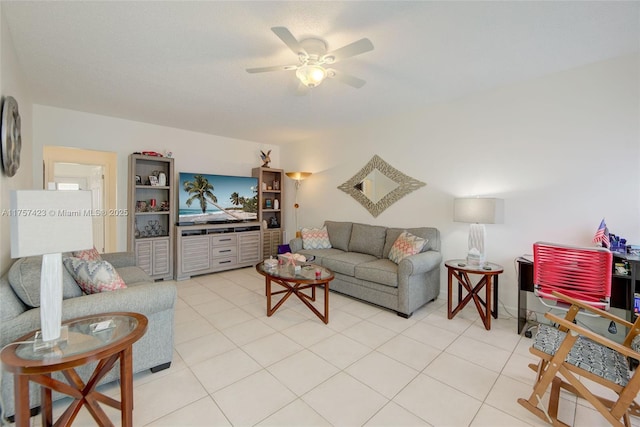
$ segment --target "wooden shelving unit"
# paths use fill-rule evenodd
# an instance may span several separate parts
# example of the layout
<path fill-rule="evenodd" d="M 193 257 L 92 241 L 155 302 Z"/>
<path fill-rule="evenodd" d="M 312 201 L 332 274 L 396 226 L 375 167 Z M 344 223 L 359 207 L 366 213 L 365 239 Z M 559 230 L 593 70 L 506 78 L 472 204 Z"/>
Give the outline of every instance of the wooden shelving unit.
<path fill-rule="evenodd" d="M 128 250 L 135 252 L 137 265 L 147 272 L 152 278 L 169 280 L 173 279 L 173 242 L 175 217 L 174 178 L 174 159 L 170 158 L 131 154 L 129 158 L 129 178 L 128 207 L 130 214 L 128 220 Z M 150 177 L 155 177 L 160 182 L 152 183 Z"/>
<path fill-rule="evenodd" d="M 278 245 L 283 244 L 284 216 L 283 202 L 284 200 L 284 192 L 283 187 L 284 181 L 284 171 L 281 169 L 262 167 L 252 169 L 252 176 L 258 178 L 258 218 L 263 226 L 262 234 L 263 244 L 262 257 L 266 258 L 270 256 L 276 256 Z"/>

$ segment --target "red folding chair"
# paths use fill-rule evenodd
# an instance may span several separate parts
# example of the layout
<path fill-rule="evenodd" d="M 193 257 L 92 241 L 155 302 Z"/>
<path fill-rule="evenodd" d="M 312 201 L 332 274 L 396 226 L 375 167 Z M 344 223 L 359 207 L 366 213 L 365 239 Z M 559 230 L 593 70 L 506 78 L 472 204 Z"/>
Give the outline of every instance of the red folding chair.
<path fill-rule="evenodd" d="M 612 268 L 612 254 L 607 248 L 589 247 L 578 247 L 541 242 L 533 244 L 534 256 L 534 294 L 540 298 L 545 306 L 562 308 L 562 302 L 556 305 L 549 305 L 545 300 L 558 302 L 558 298 L 551 293 L 555 291 L 586 304 L 602 310 L 608 311 L 610 307 Z"/>

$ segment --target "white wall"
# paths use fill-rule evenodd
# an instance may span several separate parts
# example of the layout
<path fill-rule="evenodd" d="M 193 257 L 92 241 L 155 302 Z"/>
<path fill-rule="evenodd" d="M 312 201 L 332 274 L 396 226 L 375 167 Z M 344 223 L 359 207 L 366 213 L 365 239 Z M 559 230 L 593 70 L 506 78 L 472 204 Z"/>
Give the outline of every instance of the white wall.
<path fill-rule="evenodd" d="M 20 167 L 14 177 L 7 177 L 4 172 L 0 172 L 0 209 L 9 209 L 9 195 L 11 190 L 18 189 L 32 189 L 32 103 L 28 86 L 22 78 L 22 74 L 15 52 L 10 32 L 2 14 L 2 7 L 0 7 L 0 90 L 3 101 L 5 96 L 11 96 L 15 98 L 18 104 L 21 121 L 22 146 Z M 10 228 L 8 215 L 0 215 L 0 274 L 5 274 L 12 262 L 10 255 Z"/>
<path fill-rule="evenodd" d="M 246 141 L 210 135 L 178 129 L 35 104 L 33 108 L 34 122 L 34 131 L 33 180 L 35 185 L 42 186 L 42 169 L 36 166 L 42 164 L 42 148 L 46 145 L 72 147 L 93 150 L 116 152 L 118 157 L 117 208 L 127 208 L 128 157 L 132 152 L 151 151 L 163 152 L 171 151 L 175 159 L 175 171 L 197 172 L 245 176 L 250 176 L 252 168 L 261 165 L 260 150 L 271 150 L 272 167 L 279 167 L 279 151 L 278 147 Z M 117 223 L 117 250 L 126 250 L 126 235 L 127 217 L 120 217 Z"/>
<path fill-rule="evenodd" d="M 513 259 L 531 251 L 532 243 L 539 240 L 589 245 L 599 223 L 604 216 L 611 232 L 625 237 L 631 242 L 640 242 L 640 211 L 639 58 L 635 56 L 614 59 L 468 97 L 403 116 L 381 120 L 282 148 L 281 159 L 287 170 L 303 170 L 315 173 L 302 184 L 298 195 L 300 226 L 319 226 L 326 219 L 404 227 L 435 226 L 442 232 L 443 259 L 462 258 L 466 255 L 468 225 L 451 221 L 454 197 L 476 195 L 505 198 L 505 224 L 487 225 L 487 251 L 489 260 L 504 265 L 506 271 L 500 278 L 500 299 L 514 315 L 517 304 L 517 276 Z M 428 184 L 399 201 L 375 219 L 351 197 L 336 188 L 360 170 L 375 153 L 400 171 Z M 288 204 L 293 205 L 293 184 L 287 179 L 290 196 Z M 289 234 L 293 233 L 293 217 L 291 213 L 287 219 Z M 440 287 L 446 291 L 446 275 L 443 267 Z"/>
<path fill-rule="evenodd" d="M 505 224 L 488 225 L 488 257 L 506 268 L 500 279 L 500 298 L 513 314 L 518 301 L 514 258 L 531 251 L 531 243 L 540 240 L 589 245 L 599 221 L 605 217 L 611 231 L 633 242 L 640 242 L 640 216 L 639 57 L 618 58 L 460 99 L 406 115 L 387 118 L 282 148 L 39 105 L 34 106 L 34 128 L 33 183 L 41 184 L 42 145 L 56 145 L 118 152 L 118 207 L 126 206 L 127 155 L 136 150 L 173 151 L 177 170 L 243 175 L 260 164 L 259 150 L 273 149 L 272 166 L 291 171 L 310 171 L 315 173 L 302 184 L 299 194 L 299 226 L 317 226 L 327 219 L 406 227 L 426 225 L 441 229 L 444 259 L 465 257 L 468 225 L 452 222 L 452 206 L 454 197 L 479 195 L 505 198 Z M 375 219 L 361 206 L 336 187 L 353 176 L 375 153 L 404 173 L 428 184 L 402 199 Z M 293 200 L 293 181 L 286 179 L 287 235 L 294 235 Z M 124 249 L 126 232 L 123 218 L 118 231 L 119 249 Z M 444 270 L 441 285 L 446 286 Z"/>

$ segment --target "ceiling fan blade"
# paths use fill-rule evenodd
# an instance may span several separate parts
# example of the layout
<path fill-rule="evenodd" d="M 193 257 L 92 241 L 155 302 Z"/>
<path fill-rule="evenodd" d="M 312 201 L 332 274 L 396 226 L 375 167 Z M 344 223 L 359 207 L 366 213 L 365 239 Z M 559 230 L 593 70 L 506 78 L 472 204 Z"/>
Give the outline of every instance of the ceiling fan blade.
<path fill-rule="evenodd" d="M 272 71 L 284 71 L 295 70 L 297 67 L 294 65 L 286 65 L 284 66 L 272 66 L 266 67 L 250 68 L 246 69 L 246 72 L 251 73 L 271 72 Z"/>
<path fill-rule="evenodd" d="M 361 54 L 375 49 L 372 43 L 368 38 L 364 38 L 357 41 L 328 53 L 322 58 L 326 60 L 331 57 L 334 58 L 332 62 L 336 62 L 340 60 Z"/>
<path fill-rule="evenodd" d="M 297 57 L 301 53 L 308 56 L 307 52 L 302 47 L 297 40 L 286 27 L 272 27 L 271 30 L 292 50 Z"/>
<path fill-rule="evenodd" d="M 366 81 L 356 77 L 346 74 L 344 74 L 332 69 L 328 70 L 329 77 L 351 86 L 355 88 L 359 88 L 363 87 L 366 83 Z"/>

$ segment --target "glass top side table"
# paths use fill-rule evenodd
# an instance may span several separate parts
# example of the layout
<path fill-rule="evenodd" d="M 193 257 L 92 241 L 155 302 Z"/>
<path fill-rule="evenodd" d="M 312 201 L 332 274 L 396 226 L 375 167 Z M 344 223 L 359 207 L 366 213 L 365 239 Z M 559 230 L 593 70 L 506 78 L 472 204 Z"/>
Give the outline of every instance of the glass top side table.
<path fill-rule="evenodd" d="M 133 376 L 132 347 L 146 332 L 148 321 L 144 315 L 138 313 L 118 312 L 82 317 L 65 322 L 69 329 L 68 340 L 60 345 L 43 351 L 35 351 L 32 343 L 11 345 L 7 346 L 0 354 L 4 369 L 14 374 L 15 415 L 15 426 L 30 426 L 29 381 L 39 384 L 41 388 L 42 426 L 53 426 L 52 411 L 52 391 L 56 391 L 72 397 L 73 401 L 56 422 L 56 425 L 70 425 L 84 404 L 99 425 L 113 425 L 99 404 L 105 404 L 121 411 L 121 421 L 123 426 L 132 426 L 133 392 Z M 120 361 L 120 374 L 121 402 L 94 390 L 99 381 Z M 74 368 L 95 361 L 98 362 L 86 384 Z M 36 330 L 16 340 L 16 342 L 30 341 L 34 339 Z M 63 372 L 66 383 L 52 377 L 52 372 Z"/>
<path fill-rule="evenodd" d="M 467 264 L 465 260 L 458 259 L 454 260 L 449 260 L 445 262 L 448 272 L 448 292 L 447 309 L 448 319 L 451 319 L 460 311 L 472 300 L 473 300 L 484 325 L 487 330 L 491 330 L 491 317 L 497 318 L 498 314 L 497 310 L 498 298 L 498 277 L 504 270 L 502 266 L 494 263 L 487 262 L 482 266 L 472 266 Z M 458 282 L 457 303 L 455 309 L 453 306 L 453 284 L 454 280 Z M 474 284 L 469 275 L 480 275 L 479 280 Z M 484 300 L 480 295 L 480 291 L 485 288 L 485 296 Z M 463 297 L 464 290 L 467 294 Z"/>
<path fill-rule="evenodd" d="M 114 314 L 94 316 L 77 319 L 64 323 L 68 328 L 68 338 L 67 342 L 51 349 L 35 350 L 32 344 L 19 344 L 15 351 L 17 357 L 27 360 L 46 360 L 50 362 L 57 358 L 65 358 L 87 352 L 97 350 L 104 346 L 111 344 L 125 337 L 135 330 L 139 323 L 137 318 L 129 315 Z M 25 341 L 29 341 L 33 338 L 27 337 Z"/>

